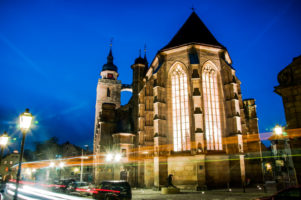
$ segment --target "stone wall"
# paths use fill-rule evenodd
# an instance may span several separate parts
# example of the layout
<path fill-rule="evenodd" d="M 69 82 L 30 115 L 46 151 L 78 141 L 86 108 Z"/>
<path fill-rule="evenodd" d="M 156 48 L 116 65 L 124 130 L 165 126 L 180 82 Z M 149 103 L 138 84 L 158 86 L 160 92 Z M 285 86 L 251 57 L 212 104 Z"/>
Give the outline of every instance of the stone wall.
<path fill-rule="evenodd" d="M 206 176 L 206 184 L 208 188 L 226 188 L 230 180 L 230 176 L 229 159 L 228 161 L 229 157 L 228 155 L 207 155 L 206 158 L 205 162 Z"/>

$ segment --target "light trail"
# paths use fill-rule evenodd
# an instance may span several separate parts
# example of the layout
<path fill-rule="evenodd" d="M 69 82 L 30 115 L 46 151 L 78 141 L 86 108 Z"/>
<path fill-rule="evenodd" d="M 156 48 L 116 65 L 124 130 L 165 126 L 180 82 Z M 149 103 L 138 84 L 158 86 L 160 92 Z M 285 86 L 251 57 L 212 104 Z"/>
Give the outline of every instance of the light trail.
<path fill-rule="evenodd" d="M 40 199 L 31 198 L 18 193 L 18 199 L 21 198 L 27 200 L 38 200 Z M 12 196 L 14 196 L 15 192 L 11 190 L 8 189 L 7 192 L 9 194 Z M 8 184 L 8 188 L 10 188 L 14 190 L 17 188 L 12 184 Z"/>
<path fill-rule="evenodd" d="M 269 156 L 261 157 L 258 155 L 259 147 L 255 145 L 257 142 L 262 141 L 259 136 L 260 135 L 265 134 L 265 138 L 269 140 L 275 139 L 275 136 L 273 136 L 272 132 L 268 132 L 264 133 L 243 135 L 242 136 L 243 143 L 250 144 L 244 152 L 246 160 L 270 158 L 274 156 Z M 134 148 L 128 152 L 130 156 L 127 158 L 122 158 L 120 163 L 125 164 L 129 166 L 137 166 L 137 162 L 152 158 L 155 156 L 155 151 L 154 146 L 142 146 L 144 147 Z M 45 160 L 40 161 L 26 162 L 22 163 L 22 168 L 26 168 L 43 169 L 51 167 L 51 163 L 54 162 L 57 164 L 61 161 L 64 161 L 66 167 L 80 166 L 82 156 L 75 156 L 73 157 L 69 157 L 57 159 Z M 106 153 L 96 154 L 86 155 L 86 159 L 83 159 L 83 166 L 106 165 L 105 159 L 106 157 Z M 286 139 L 301 138 L 301 129 L 290 129 L 285 131 L 281 138 Z M 237 136 L 230 136 L 223 138 L 223 145 L 227 146 L 228 145 L 237 144 Z M 165 145 L 160 145 L 160 151 L 169 153 L 170 156 L 173 157 L 173 144 L 167 144 Z M 197 160 L 199 161 L 210 162 L 214 162 L 226 160 L 238 160 L 232 157 L 233 158 L 226 158 L 222 160 Z M 225 155 L 232 156 L 236 156 L 240 154 L 233 153 L 233 154 L 225 152 Z M 195 147 L 198 145 L 194 142 L 191 142 L 191 146 Z M 298 154 L 289 156 L 296 157 L 301 156 Z M 18 166 L 15 165 L 11 168 L 15 168 Z M 206 149 L 206 144 L 204 144 L 204 149 Z M 261 152 L 264 153 L 264 151 Z"/>
<path fill-rule="evenodd" d="M 30 186 L 24 185 L 18 189 L 19 192 L 39 197 L 38 199 L 26 196 L 27 195 L 22 194 L 18 194 L 18 198 L 21 198 L 27 200 L 37 200 L 43 198 L 54 200 L 64 200 L 62 199 L 69 200 L 86 200 L 90 198 L 88 198 L 76 197 L 58 193 L 52 192 L 46 190 L 40 189 Z M 11 184 L 8 184 L 8 188 L 7 193 L 13 196 L 14 195 L 14 191 L 10 190 L 11 189 L 15 190 L 16 189 L 15 185 Z"/>

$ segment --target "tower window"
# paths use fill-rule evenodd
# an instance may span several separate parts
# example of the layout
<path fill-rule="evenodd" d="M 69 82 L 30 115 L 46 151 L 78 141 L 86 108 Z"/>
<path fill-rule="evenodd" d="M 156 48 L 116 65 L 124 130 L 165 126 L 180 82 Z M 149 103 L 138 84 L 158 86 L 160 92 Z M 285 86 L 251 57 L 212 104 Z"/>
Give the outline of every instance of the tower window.
<path fill-rule="evenodd" d="M 109 88 L 107 88 L 107 97 L 110 97 L 111 93 Z"/>
<path fill-rule="evenodd" d="M 212 64 L 208 64 L 204 66 L 203 74 L 202 75 L 204 104 L 205 124 L 205 132 L 207 144 L 207 149 L 210 150 L 222 150 L 221 131 L 221 115 L 220 96 L 218 88 L 218 72 L 210 65 Z"/>
<path fill-rule="evenodd" d="M 114 79 L 113 74 L 109 73 L 108 72 L 107 78 L 110 79 Z"/>
<path fill-rule="evenodd" d="M 177 65 L 172 72 L 171 76 L 172 102 L 172 110 L 173 132 L 173 139 L 174 151 L 181 151 L 190 150 L 190 134 L 188 106 L 188 97 L 187 80 L 187 76 L 185 72 L 180 65 Z"/>

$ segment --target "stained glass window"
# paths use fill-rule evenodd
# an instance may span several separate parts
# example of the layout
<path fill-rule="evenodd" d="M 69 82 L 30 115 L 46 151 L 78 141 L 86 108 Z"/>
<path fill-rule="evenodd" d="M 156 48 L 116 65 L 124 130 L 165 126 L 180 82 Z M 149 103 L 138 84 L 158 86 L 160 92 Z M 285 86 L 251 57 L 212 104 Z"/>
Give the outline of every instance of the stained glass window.
<path fill-rule="evenodd" d="M 171 73 L 172 104 L 173 138 L 174 151 L 181 151 L 190 150 L 190 137 L 189 118 L 188 97 L 187 80 L 187 76 L 186 74 L 180 65 L 177 65 Z"/>
<path fill-rule="evenodd" d="M 203 92 L 204 104 L 205 126 L 205 133 L 207 144 L 207 149 L 210 150 L 222 150 L 221 131 L 221 113 L 220 98 L 218 86 L 218 73 L 210 64 L 206 64 L 204 68 L 202 76 Z"/>

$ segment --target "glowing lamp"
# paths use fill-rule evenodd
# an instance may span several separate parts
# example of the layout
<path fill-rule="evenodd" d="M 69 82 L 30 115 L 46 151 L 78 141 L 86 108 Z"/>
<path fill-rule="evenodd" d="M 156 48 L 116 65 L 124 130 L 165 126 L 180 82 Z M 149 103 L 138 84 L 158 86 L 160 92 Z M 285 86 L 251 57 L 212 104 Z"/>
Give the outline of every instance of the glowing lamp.
<path fill-rule="evenodd" d="M 60 168 L 62 168 L 66 165 L 62 162 L 60 162 L 59 165 Z"/>
<path fill-rule="evenodd" d="M 55 165 L 54 161 L 53 163 L 52 161 L 49 166 L 49 167 L 53 168 Z"/>
<path fill-rule="evenodd" d="M 7 133 L 5 132 L 4 131 L 3 135 L 0 136 L 0 145 L 3 147 L 7 145 L 9 137 Z"/>
<path fill-rule="evenodd" d="M 29 109 L 26 109 L 25 112 L 20 115 L 20 129 L 24 132 L 28 131 L 29 127 L 30 128 L 33 116 L 32 115 L 29 111 Z"/>
<path fill-rule="evenodd" d="M 108 162 L 112 161 L 113 157 L 113 154 L 110 153 L 106 155 L 106 161 Z"/>
<path fill-rule="evenodd" d="M 275 125 L 274 132 L 277 136 L 278 134 L 278 136 L 283 134 L 283 131 L 281 126 L 277 125 L 276 127 Z"/>
<path fill-rule="evenodd" d="M 266 168 L 267 170 L 271 170 L 272 168 L 271 164 L 270 163 L 266 163 Z"/>

